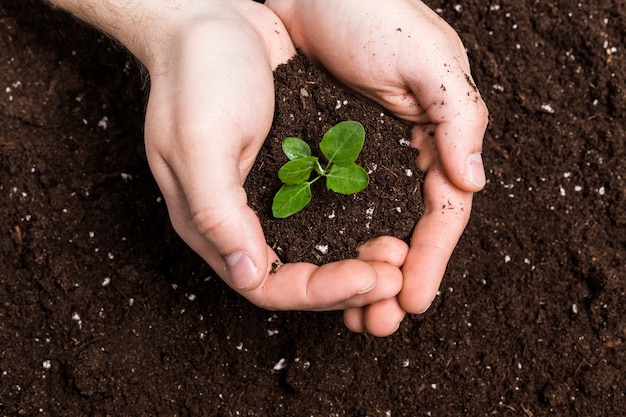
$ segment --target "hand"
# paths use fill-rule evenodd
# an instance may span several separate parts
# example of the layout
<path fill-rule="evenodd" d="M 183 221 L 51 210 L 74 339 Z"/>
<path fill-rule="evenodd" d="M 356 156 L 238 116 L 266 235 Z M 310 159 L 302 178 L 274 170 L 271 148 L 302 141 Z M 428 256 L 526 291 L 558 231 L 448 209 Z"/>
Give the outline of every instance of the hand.
<path fill-rule="evenodd" d="M 359 93 L 382 105 L 398 117 L 415 123 L 411 144 L 419 150 L 417 165 L 426 174 L 423 191 L 425 211 L 415 228 L 407 257 L 402 266 L 404 281 L 397 301 L 405 312 L 421 313 L 429 307 L 435 297 L 450 257 L 469 219 L 473 193 L 485 187 L 485 175 L 480 152 L 488 115 L 486 107 L 471 77 L 468 59 L 458 35 L 440 17 L 418 0 L 391 0 L 384 2 L 377 0 L 267 0 L 266 5 L 276 12 L 286 26 L 296 46 L 328 70 L 339 80 Z M 348 325 L 362 330 L 364 310 L 346 311 Z M 371 305 L 369 313 L 377 308 Z M 369 256 L 377 256 L 370 251 Z"/>
<path fill-rule="evenodd" d="M 358 307 L 395 296 L 402 286 L 402 274 L 398 268 L 385 263 L 385 256 L 370 261 L 347 260 L 318 267 L 304 263 L 280 265 L 279 258 L 267 245 L 257 216 L 248 206 L 245 192 L 242 185 L 270 128 L 273 119 L 274 97 L 272 68 L 296 53 L 286 30 L 270 9 L 249 0 L 227 0 L 212 3 L 205 13 L 194 12 L 190 19 L 181 19 L 169 42 L 165 57 L 154 61 L 159 65 L 149 65 L 151 89 L 146 118 L 146 147 L 150 166 L 166 200 L 173 226 L 186 243 L 207 261 L 226 283 L 256 305 L 270 309 L 327 310 Z"/>

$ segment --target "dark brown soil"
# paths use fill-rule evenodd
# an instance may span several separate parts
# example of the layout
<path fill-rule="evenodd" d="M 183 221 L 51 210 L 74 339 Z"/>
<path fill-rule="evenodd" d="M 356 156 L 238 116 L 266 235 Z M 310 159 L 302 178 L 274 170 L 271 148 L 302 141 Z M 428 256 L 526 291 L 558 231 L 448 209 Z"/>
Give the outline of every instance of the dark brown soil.
<path fill-rule="evenodd" d="M 476 196 L 471 221 L 454 255 L 436 301 L 426 315 L 407 318 L 396 334 L 382 340 L 344 330 L 340 313 L 267 312 L 253 306 L 226 287 L 172 231 L 163 202 L 146 163 L 141 137 L 146 92 L 139 71 L 127 54 L 98 33 L 37 2 L 0 0 L 0 193 L 0 231 L 0 415 L 97 416 L 116 415 L 211 416 L 621 416 L 626 408 L 626 132 L 626 7 L 622 1 L 553 2 L 429 1 L 461 34 L 473 64 L 474 77 L 492 113 L 483 151 L 489 178 L 486 189 Z M 288 124 L 289 133 L 317 143 L 323 131 L 340 119 L 378 122 L 369 127 L 362 163 L 374 172 L 367 192 L 326 203 L 314 202 L 301 217 L 279 222 L 270 219 L 264 199 L 277 189 L 274 167 L 285 161 L 276 148 L 284 133 L 273 132 L 251 179 L 268 177 L 252 203 L 264 219 L 270 243 L 281 247 L 284 258 L 321 262 L 349 255 L 360 241 L 384 232 L 405 238 L 419 212 L 419 175 L 405 176 L 413 155 L 398 143 L 408 128 L 373 106 L 352 114 L 358 99 L 319 80 L 311 67 L 276 84 L 295 83 L 277 95 L 279 117 L 291 114 L 305 125 Z M 300 241 L 288 241 L 283 224 L 297 225 Z M 314 247 L 319 244 L 330 246 L 325 256 Z M 346 216 L 358 206 L 354 224 Z M 322 185 L 313 191 L 321 197 L 327 193 Z M 316 226 L 312 214 L 319 214 L 324 220 Z M 371 221 L 364 210 L 374 207 Z M 379 158 L 393 154 L 391 163 Z M 321 99 L 328 92 L 333 102 Z M 303 86 L 310 96 L 301 98 Z"/>

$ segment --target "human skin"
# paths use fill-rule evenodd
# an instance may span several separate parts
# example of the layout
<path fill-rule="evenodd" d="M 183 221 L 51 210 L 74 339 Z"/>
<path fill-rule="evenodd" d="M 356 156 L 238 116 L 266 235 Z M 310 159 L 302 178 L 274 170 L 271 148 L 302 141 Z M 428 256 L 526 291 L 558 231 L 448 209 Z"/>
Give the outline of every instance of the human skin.
<path fill-rule="evenodd" d="M 150 76 L 150 94 L 146 111 L 145 132 L 146 151 L 152 172 L 165 198 L 173 226 L 184 241 L 210 265 L 226 283 L 256 305 L 273 310 L 351 310 L 395 298 L 402 286 L 402 273 L 399 268 L 406 256 L 407 245 L 395 238 L 385 237 L 368 242 L 367 258 L 350 259 L 320 266 L 304 263 L 285 264 L 276 269 L 273 265 L 280 259 L 266 243 L 258 218 L 248 206 L 243 183 L 270 128 L 274 109 L 273 68 L 289 59 L 295 52 L 287 31 L 273 12 L 263 5 L 247 0 L 54 0 L 53 3 L 105 32 L 126 46 L 146 67 Z M 377 335 L 384 336 L 396 330 L 400 321 L 389 323 L 385 317 L 377 321 L 375 308 L 363 328 Z"/>
<path fill-rule="evenodd" d="M 388 332 L 393 323 L 400 323 L 405 313 L 421 313 L 428 309 L 436 295 L 451 255 L 469 219 L 473 193 L 482 189 L 486 183 L 481 154 L 482 142 L 488 119 L 488 111 L 472 79 L 468 59 L 461 41 L 455 31 L 419 0 L 267 0 L 265 4 L 276 12 L 286 26 L 295 45 L 311 59 L 324 67 L 342 83 L 386 108 L 396 116 L 414 123 L 411 145 L 419 150 L 417 165 L 425 174 L 423 189 L 425 210 L 413 233 L 408 254 L 402 265 L 403 283 L 399 296 L 363 307 L 345 310 L 344 318 L 347 327 L 355 331 L 375 331 Z M 378 255 L 382 247 L 365 247 L 361 248 L 360 259 L 366 260 Z"/>

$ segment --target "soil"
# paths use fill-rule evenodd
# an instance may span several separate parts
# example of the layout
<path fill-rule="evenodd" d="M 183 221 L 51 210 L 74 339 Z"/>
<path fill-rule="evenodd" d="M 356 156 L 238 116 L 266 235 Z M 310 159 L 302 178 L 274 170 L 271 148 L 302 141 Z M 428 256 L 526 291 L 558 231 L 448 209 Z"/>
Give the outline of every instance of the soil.
<path fill-rule="evenodd" d="M 269 244 L 274 247 L 285 263 L 303 261 L 319 264 L 357 256 L 356 248 L 370 238 L 383 235 L 395 236 L 408 242 L 414 227 L 422 212 L 421 187 L 423 176 L 415 167 L 416 150 L 410 147 L 411 125 L 389 116 L 380 108 L 360 99 L 329 79 L 327 75 L 301 54 L 275 70 L 276 108 L 273 126 L 245 184 L 249 197 L 249 204 L 258 213 Z M 288 161 L 280 146 L 285 137 L 299 137 L 311 146 L 313 155 L 323 157 L 318 145 L 325 132 L 342 120 L 355 120 L 363 124 L 366 134 L 365 145 L 356 162 L 367 170 L 370 176 L 370 183 L 364 191 L 351 195 L 341 195 L 326 189 L 322 179 L 312 186 L 313 199 L 305 209 L 285 219 L 275 219 L 270 211 L 274 194 L 282 186 L 277 174 L 281 166 Z"/>
<path fill-rule="evenodd" d="M 344 330 L 340 313 L 270 312 L 254 307 L 231 290 L 173 233 L 162 198 L 147 166 L 141 133 L 147 92 L 142 74 L 128 54 L 97 32 L 40 3 L 0 0 L 0 193 L 0 415 L 89 416 L 125 415 L 201 416 L 620 416 L 626 408 L 626 132 L 626 5 L 619 1 L 556 2 L 428 1 L 461 35 L 472 63 L 474 77 L 491 112 L 484 150 L 488 184 L 475 198 L 472 217 L 452 259 L 435 303 L 425 315 L 408 317 L 393 336 L 380 339 Z M 275 126 L 246 185 L 267 232 L 268 240 L 286 260 L 306 258 L 317 263 L 349 256 L 360 241 L 384 232 L 406 238 L 421 211 L 419 194 L 420 176 L 411 164 L 415 154 L 404 145 L 409 127 L 338 87 L 303 59 L 276 73 L 278 109 Z M 361 194 L 327 201 L 323 185 L 313 191 L 319 197 L 298 217 L 279 222 L 268 216 L 271 196 L 278 186 L 274 167 L 285 161 L 277 147 L 285 135 L 299 136 L 316 145 L 325 129 L 346 118 L 369 123 L 361 163 L 372 171 L 372 184 Z M 285 234 L 293 226 L 297 238 Z"/>

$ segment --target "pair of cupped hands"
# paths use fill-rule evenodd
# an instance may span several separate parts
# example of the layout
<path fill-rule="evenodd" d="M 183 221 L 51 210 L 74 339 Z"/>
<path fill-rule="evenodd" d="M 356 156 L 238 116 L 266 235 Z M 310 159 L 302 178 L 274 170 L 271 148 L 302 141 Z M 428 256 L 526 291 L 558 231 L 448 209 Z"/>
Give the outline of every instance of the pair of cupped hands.
<path fill-rule="evenodd" d="M 165 198 L 174 229 L 230 286 L 255 305 L 272 310 L 344 310 L 344 323 L 350 330 L 384 336 L 394 333 L 407 313 L 423 313 L 434 300 L 448 261 L 469 219 L 473 194 L 486 184 L 481 155 L 482 141 L 487 122 L 487 109 L 472 80 L 466 52 L 456 32 L 422 2 L 414 0 L 267 0 L 265 5 L 248 0 L 182 1 L 174 29 L 169 31 L 157 53 L 139 56 L 150 72 L 151 88 L 146 116 L 146 146 L 149 164 Z M 272 266 L 279 258 L 267 244 L 259 220 L 248 204 L 243 184 L 270 129 L 274 110 L 273 68 L 295 55 L 295 46 L 358 94 L 375 101 L 397 117 L 415 123 L 410 144 L 419 150 L 416 165 L 426 174 L 423 190 L 425 211 L 417 224 L 409 244 L 388 235 L 368 241 L 359 248 L 359 257 L 318 266 L 306 263 L 287 263 L 274 272 Z"/>

